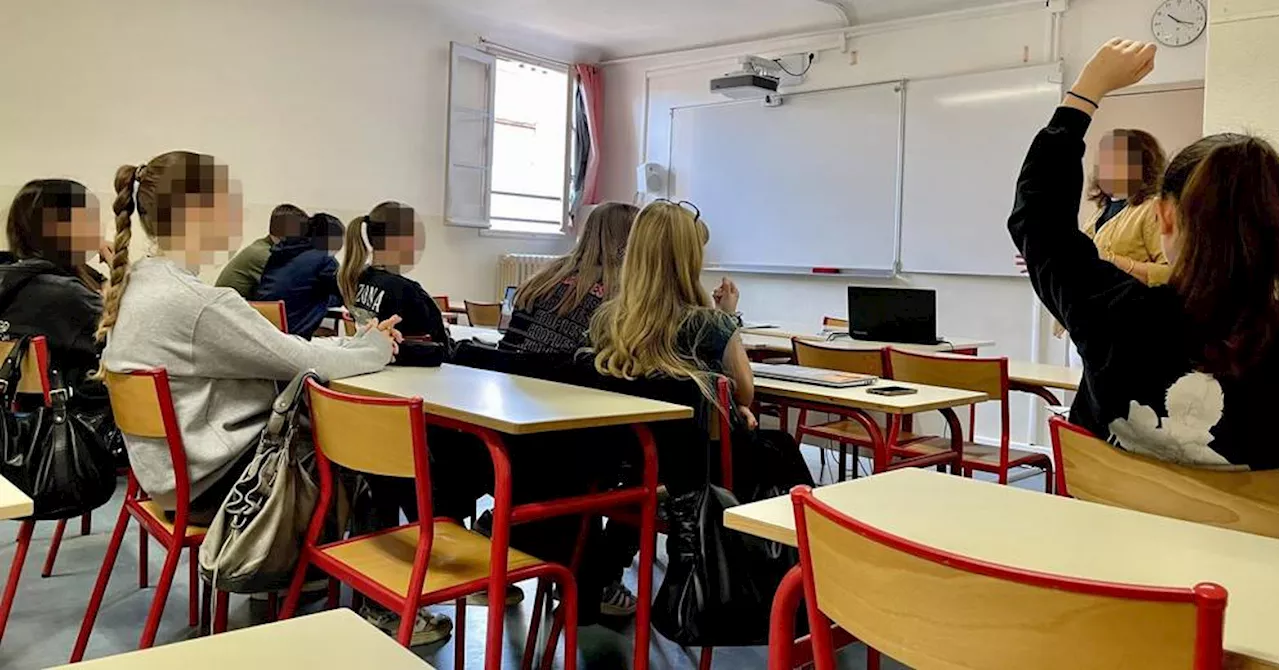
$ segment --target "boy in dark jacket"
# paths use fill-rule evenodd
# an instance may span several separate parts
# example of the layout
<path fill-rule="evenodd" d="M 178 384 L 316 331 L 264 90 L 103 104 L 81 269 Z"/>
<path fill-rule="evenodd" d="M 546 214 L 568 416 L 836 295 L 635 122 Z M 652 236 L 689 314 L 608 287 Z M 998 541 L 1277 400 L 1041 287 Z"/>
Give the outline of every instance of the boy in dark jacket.
<path fill-rule="evenodd" d="M 329 309 L 342 305 L 336 279 L 338 264 L 334 255 L 340 247 L 344 230 L 340 221 L 331 215 L 320 213 L 309 218 L 304 237 L 286 237 L 273 245 L 260 281 L 251 299 L 261 301 L 284 300 L 289 332 L 309 339 L 316 331 Z"/>

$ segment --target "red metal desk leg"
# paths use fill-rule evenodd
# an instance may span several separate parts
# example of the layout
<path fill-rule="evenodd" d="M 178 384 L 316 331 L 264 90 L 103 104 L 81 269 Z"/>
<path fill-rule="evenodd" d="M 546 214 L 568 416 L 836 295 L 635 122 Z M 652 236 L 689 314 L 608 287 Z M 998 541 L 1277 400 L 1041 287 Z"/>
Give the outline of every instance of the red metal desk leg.
<path fill-rule="evenodd" d="M 791 568 L 779 584 L 771 609 L 771 620 L 769 638 L 769 655 L 768 666 L 769 670 L 792 670 L 792 653 L 795 640 L 795 619 L 801 605 L 803 593 L 803 583 L 800 565 Z"/>

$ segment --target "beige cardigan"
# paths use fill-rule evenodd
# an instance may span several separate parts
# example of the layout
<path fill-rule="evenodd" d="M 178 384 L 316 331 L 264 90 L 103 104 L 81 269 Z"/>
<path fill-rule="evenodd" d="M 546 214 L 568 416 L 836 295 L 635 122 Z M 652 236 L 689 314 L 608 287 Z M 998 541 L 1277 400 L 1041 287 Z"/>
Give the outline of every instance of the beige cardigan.
<path fill-rule="evenodd" d="M 1094 240 L 1101 258 L 1108 260 L 1123 258 L 1132 261 L 1136 267 L 1145 272 L 1146 282 L 1150 285 L 1160 285 L 1169 282 L 1171 268 L 1160 245 L 1161 236 L 1159 223 L 1155 213 L 1155 198 L 1150 198 L 1139 205 L 1126 207 L 1107 223 L 1099 233 L 1095 230 L 1102 213 L 1101 207 L 1084 228 L 1084 233 Z M 1130 271 L 1130 264 L 1120 260 L 1117 264 L 1123 270 Z"/>

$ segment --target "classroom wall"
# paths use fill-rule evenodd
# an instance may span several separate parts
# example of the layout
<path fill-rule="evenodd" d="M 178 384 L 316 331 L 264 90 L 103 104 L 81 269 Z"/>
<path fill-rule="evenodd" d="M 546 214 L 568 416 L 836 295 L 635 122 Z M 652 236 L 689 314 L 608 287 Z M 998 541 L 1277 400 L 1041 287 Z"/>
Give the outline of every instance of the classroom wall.
<path fill-rule="evenodd" d="M 850 53 L 843 53 L 838 35 L 777 39 L 627 61 L 606 67 L 606 127 L 603 181 L 606 196 L 629 201 L 635 196 L 635 166 L 645 160 L 666 161 L 670 107 L 718 99 L 707 92 L 707 80 L 734 68 L 734 59 L 743 53 L 774 56 L 808 50 L 821 51 L 804 86 L 817 88 L 1003 68 L 1048 60 L 1052 53 L 1052 23 L 1042 3 L 1027 3 L 1018 8 L 941 21 L 926 18 L 879 29 L 864 29 L 849 40 Z M 940 335 L 993 339 L 999 344 L 983 353 L 1062 363 L 1066 347 L 1050 336 L 1051 324 L 1024 278 L 912 274 L 897 280 L 902 285 L 933 288 L 938 291 Z M 823 315 L 844 315 L 848 280 L 802 276 L 735 275 L 742 292 L 741 307 L 751 320 L 813 324 L 815 328 Z M 1060 46 L 1068 84 L 1100 43 L 1117 34 L 1149 39 L 1151 14 L 1156 3 L 1145 0 L 1074 0 L 1062 20 Z M 1148 83 L 1182 82 L 1203 79 L 1203 39 L 1186 48 L 1162 53 Z M 1031 403 L 1014 393 L 1012 407 L 1013 440 L 1046 443 L 1043 413 L 1030 418 Z M 979 412 L 978 435 L 990 439 L 999 434 L 999 415 L 996 406 L 986 406 Z M 713 234 L 733 234 L 731 222 L 713 224 Z M 702 278 L 709 287 L 720 278 L 709 273 Z"/>
<path fill-rule="evenodd" d="M 476 231 L 442 226 L 449 40 L 474 42 L 480 32 L 518 47 L 559 58 L 592 57 L 536 35 L 496 33 L 481 25 L 458 23 L 421 3 L 396 1 L 306 0 L 130 0 L 127 11 L 118 3 L 71 0 L 32 0 L 0 4 L 5 36 L 0 42 L 0 148 L 0 210 L 24 181 L 37 176 L 67 176 L 83 182 L 101 195 L 104 225 L 111 225 L 112 175 L 121 163 L 135 164 L 169 149 L 186 148 L 214 154 L 243 185 L 246 241 L 264 235 L 271 207 L 284 201 L 334 213 L 346 221 L 388 198 L 414 204 L 424 221 L 428 251 L 411 273 L 433 294 L 478 300 L 497 296 L 495 260 L 503 252 L 556 253 L 562 242 L 479 237 Z"/>
<path fill-rule="evenodd" d="M 1208 41 L 1204 130 L 1206 134 L 1226 131 L 1259 133 L 1274 143 L 1280 139 L 1278 101 L 1280 94 L 1277 54 L 1280 29 L 1280 8 L 1275 0 L 1214 0 L 1210 5 Z"/>

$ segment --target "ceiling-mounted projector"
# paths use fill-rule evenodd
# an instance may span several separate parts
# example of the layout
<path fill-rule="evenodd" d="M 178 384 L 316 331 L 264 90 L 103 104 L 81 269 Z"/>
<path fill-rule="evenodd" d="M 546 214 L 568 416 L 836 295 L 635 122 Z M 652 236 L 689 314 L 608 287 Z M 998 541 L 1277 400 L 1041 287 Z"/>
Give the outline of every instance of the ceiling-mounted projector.
<path fill-rule="evenodd" d="M 762 98 L 777 93 L 782 69 L 777 62 L 757 56 L 744 56 L 739 59 L 740 70 L 710 80 L 710 91 L 737 99 Z"/>

